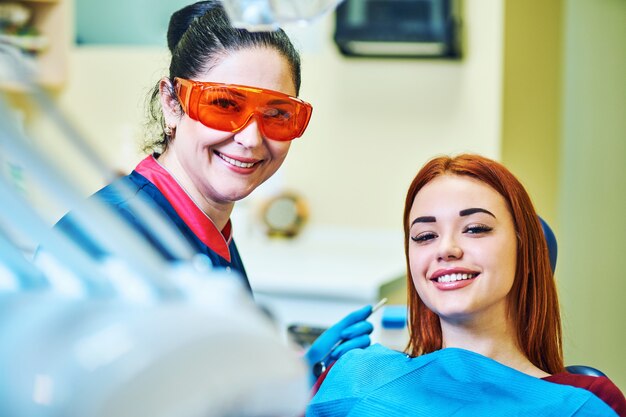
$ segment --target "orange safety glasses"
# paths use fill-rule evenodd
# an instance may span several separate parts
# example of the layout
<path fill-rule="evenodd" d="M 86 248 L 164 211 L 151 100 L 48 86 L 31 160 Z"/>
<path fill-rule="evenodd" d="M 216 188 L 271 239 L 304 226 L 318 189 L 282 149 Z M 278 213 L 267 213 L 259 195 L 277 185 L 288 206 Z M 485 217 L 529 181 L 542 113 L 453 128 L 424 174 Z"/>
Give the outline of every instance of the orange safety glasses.
<path fill-rule="evenodd" d="M 303 100 L 275 91 L 246 86 L 188 80 L 176 77 L 175 82 L 175 89 L 183 109 L 191 118 L 212 129 L 236 133 L 245 128 L 254 117 L 263 136 L 269 139 L 280 141 L 289 141 L 302 136 L 309 122 L 312 112 L 312 106 Z"/>

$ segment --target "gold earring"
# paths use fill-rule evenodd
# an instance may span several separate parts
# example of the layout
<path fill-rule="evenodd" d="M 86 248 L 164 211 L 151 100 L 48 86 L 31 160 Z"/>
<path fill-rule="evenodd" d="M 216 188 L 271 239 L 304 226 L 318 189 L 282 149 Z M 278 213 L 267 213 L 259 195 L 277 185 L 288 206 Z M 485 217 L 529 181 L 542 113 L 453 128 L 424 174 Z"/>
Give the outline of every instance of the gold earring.
<path fill-rule="evenodd" d="M 173 130 L 174 128 L 170 126 L 165 126 L 163 130 L 164 134 L 168 137 L 171 137 L 173 132 Z"/>

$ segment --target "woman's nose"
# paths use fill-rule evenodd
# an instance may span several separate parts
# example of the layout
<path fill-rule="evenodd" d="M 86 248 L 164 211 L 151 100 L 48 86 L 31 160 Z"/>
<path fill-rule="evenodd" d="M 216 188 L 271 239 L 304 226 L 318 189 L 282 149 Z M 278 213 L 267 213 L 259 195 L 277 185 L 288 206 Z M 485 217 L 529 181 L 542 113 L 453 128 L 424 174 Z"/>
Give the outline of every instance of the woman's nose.
<path fill-rule="evenodd" d="M 438 254 L 438 260 L 442 261 L 446 261 L 460 259 L 463 255 L 463 251 L 456 240 L 452 237 L 446 237 L 440 239 L 439 243 Z"/>
<path fill-rule="evenodd" d="M 240 131 L 234 135 L 234 140 L 238 143 L 247 148 L 253 148 L 260 145 L 264 140 L 262 135 L 259 129 L 256 119 L 252 118 L 250 122 Z"/>

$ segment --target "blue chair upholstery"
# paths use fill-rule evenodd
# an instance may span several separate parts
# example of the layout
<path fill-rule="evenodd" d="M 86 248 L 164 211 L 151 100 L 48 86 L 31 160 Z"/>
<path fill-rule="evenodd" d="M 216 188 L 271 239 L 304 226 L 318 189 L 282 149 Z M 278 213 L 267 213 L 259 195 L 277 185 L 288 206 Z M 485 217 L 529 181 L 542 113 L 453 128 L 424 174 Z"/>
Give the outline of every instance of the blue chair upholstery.
<path fill-rule="evenodd" d="M 549 252 L 549 256 L 551 268 L 553 273 L 555 272 L 557 258 L 558 252 L 558 248 L 556 238 L 554 233 L 548 224 L 540 217 L 539 217 L 547 244 Z"/>

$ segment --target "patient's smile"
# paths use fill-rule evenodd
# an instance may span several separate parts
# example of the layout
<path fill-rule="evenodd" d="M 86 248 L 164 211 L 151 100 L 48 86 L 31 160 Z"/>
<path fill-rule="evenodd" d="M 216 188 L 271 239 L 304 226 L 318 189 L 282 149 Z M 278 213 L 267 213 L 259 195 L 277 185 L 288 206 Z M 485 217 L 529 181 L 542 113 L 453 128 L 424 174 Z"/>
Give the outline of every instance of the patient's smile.
<path fill-rule="evenodd" d="M 443 283 L 454 282 L 458 281 L 471 279 L 475 278 L 480 274 L 476 273 L 469 273 L 471 274 L 463 273 L 458 273 L 456 274 L 448 274 L 433 278 L 431 280 L 436 282 Z"/>

